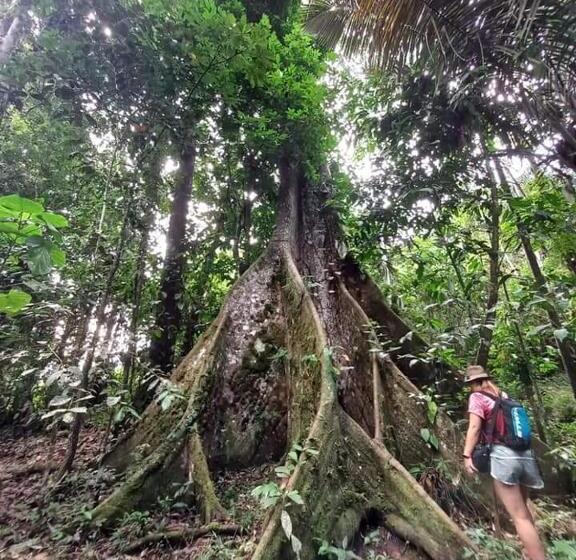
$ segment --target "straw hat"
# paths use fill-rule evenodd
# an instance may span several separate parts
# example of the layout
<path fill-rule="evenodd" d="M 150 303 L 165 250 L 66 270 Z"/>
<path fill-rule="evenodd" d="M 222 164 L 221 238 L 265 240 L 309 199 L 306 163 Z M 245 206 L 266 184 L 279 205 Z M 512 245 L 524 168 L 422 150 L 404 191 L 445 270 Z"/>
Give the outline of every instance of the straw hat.
<path fill-rule="evenodd" d="M 465 376 L 464 383 L 468 383 L 484 379 L 490 379 L 490 376 L 486 370 L 482 366 L 476 365 L 472 365 L 467 367 Z"/>

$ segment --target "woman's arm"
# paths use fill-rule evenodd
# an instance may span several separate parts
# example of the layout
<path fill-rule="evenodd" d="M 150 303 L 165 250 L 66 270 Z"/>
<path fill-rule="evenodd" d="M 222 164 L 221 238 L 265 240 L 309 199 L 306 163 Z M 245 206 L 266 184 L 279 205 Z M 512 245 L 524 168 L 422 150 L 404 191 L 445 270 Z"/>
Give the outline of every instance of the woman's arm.
<path fill-rule="evenodd" d="M 463 453 L 464 457 L 465 470 L 470 474 L 474 474 L 477 470 L 474 466 L 471 459 L 472 453 L 479 439 L 482 426 L 482 418 L 474 413 L 470 413 L 469 418 L 469 423 L 465 441 L 464 449 Z"/>

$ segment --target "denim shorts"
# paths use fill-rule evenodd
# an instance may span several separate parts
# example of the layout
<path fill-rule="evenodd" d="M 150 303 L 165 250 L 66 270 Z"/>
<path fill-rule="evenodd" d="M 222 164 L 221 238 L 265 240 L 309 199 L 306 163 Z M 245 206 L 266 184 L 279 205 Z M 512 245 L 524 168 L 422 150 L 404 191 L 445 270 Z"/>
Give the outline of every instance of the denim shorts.
<path fill-rule="evenodd" d="M 540 474 L 538 466 L 533 454 L 532 450 L 516 451 L 502 445 L 494 445 L 491 454 L 491 477 L 507 485 L 516 485 L 520 484 L 527 487 L 537 489 L 543 488 L 544 483 Z"/>

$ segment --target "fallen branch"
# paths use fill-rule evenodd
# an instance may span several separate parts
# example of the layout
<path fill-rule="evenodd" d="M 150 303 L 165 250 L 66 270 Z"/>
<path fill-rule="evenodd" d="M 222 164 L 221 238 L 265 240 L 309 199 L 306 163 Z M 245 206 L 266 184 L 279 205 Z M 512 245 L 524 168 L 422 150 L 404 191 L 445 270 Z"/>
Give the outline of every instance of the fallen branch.
<path fill-rule="evenodd" d="M 11 468 L 6 469 L 0 476 L 0 480 L 8 480 L 9 478 L 27 476 L 32 474 L 41 473 L 46 471 L 50 471 L 54 470 L 58 468 L 58 463 L 52 462 L 46 463 L 35 463 L 27 465 L 21 467 Z"/>
<path fill-rule="evenodd" d="M 148 545 L 162 541 L 171 542 L 176 542 L 188 540 L 193 540 L 211 533 L 223 535 L 235 535 L 243 532 L 242 527 L 236 524 L 229 524 L 211 523 L 203 526 L 191 529 L 183 529 L 149 534 L 138 540 L 123 547 L 121 552 L 128 553 L 132 553 L 140 550 Z"/>

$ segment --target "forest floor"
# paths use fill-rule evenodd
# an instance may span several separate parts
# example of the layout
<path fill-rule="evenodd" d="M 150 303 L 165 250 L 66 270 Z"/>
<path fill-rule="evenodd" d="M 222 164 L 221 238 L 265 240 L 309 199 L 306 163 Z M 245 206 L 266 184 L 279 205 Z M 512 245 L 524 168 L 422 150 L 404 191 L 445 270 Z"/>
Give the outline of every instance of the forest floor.
<path fill-rule="evenodd" d="M 86 530 L 90 509 L 109 492 L 115 481 L 111 472 L 97 466 L 104 431 L 88 427 L 83 431 L 75 469 L 56 487 L 38 466 L 62 462 L 68 438 L 65 432 L 59 433 L 52 447 L 50 435 L 32 435 L 15 437 L 9 430 L 0 434 L 0 560 L 85 560 L 146 558 L 150 560 L 181 559 L 214 560 L 236 560 L 250 558 L 265 514 L 250 493 L 258 485 L 274 479 L 274 464 L 224 474 L 215 480 L 220 500 L 231 518 L 224 523 L 236 528 L 221 536 L 209 531 L 205 536 L 171 543 L 163 542 L 153 543 L 129 553 L 123 552 L 126 546 L 150 534 L 201 526 L 195 510 L 175 498 L 161 500 L 149 511 L 138 511 L 127 515 L 113 532 L 106 533 Z M 515 539 L 509 534 L 502 540 L 495 539 L 490 527 L 475 525 L 473 521 L 458 515 L 457 520 L 479 544 L 490 551 L 487 557 L 500 560 L 513 560 L 520 557 Z M 556 530 L 552 536 L 552 557 L 561 560 L 576 560 L 576 542 L 567 540 Z M 557 529 L 559 519 L 574 520 L 574 512 L 550 503 L 539 502 L 537 506 L 555 514 L 546 521 Z M 369 541 L 365 538 L 360 551 L 362 558 L 409 558 L 402 553 L 380 556 L 364 544 Z M 550 535 L 550 527 L 542 528 Z M 328 560 L 337 556 L 325 555 Z"/>
<path fill-rule="evenodd" d="M 112 472 L 97 467 L 104 431 L 95 429 L 84 429 L 74 469 L 56 489 L 44 471 L 38 470 L 38 466 L 60 463 L 64 457 L 67 443 L 67 433 L 59 433 L 52 450 L 49 435 L 31 435 L 24 437 L 14 437 L 10 430 L 0 433 L 0 560 L 42 560 L 79 559 L 86 560 L 142 558 L 153 560 L 192 558 L 222 560 L 246 557 L 255 545 L 251 537 L 257 535 L 262 513 L 250 492 L 257 485 L 272 478 L 274 464 L 227 474 L 215 481 L 218 488 L 226 488 L 225 492 L 219 496 L 230 515 L 230 522 L 238 526 L 238 535 L 217 536 L 211 531 L 204 537 L 173 543 L 156 543 L 128 554 L 121 551 L 127 544 L 136 542 L 145 535 L 200 526 L 196 511 L 175 499 L 159 500 L 151 512 L 139 511 L 126 516 L 112 533 L 92 532 L 85 529 L 91 508 L 109 492 L 114 483 Z"/>

